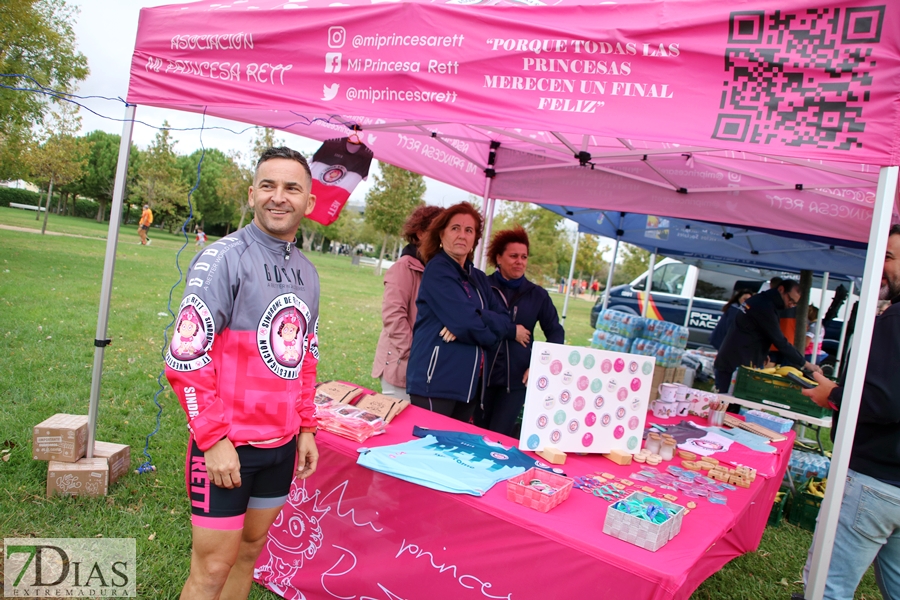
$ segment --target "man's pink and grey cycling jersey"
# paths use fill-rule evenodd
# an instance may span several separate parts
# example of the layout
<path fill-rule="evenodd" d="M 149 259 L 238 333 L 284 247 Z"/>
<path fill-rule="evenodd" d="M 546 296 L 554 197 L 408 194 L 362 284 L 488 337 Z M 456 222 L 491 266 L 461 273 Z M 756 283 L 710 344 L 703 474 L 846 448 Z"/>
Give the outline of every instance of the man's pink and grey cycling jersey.
<path fill-rule="evenodd" d="M 284 438 L 296 435 L 301 427 L 315 427 L 313 398 L 318 358 L 317 331 L 319 308 L 319 280 L 315 268 L 294 244 L 272 238 L 253 223 L 213 244 L 193 259 L 174 331 L 166 353 L 166 375 L 188 417 L 188 426 L 200 450 L 206 451 L 225 436 L 236 445 L 278 445 Z"/>

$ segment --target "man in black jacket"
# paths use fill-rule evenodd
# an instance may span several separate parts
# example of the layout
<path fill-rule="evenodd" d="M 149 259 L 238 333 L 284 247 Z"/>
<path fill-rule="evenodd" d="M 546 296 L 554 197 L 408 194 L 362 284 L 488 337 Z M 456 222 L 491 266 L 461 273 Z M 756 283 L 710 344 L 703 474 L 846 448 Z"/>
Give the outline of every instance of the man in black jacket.
<path fill-rule="evenodd" d="M 876 319 L 838 525 L 824 595 L 825 600 L 851 600 L 863 574 L 874 560 L 876 580 L 884 598 L 900 598 L 900 363 L 900 226 L 894 224 L 890 231 L 882 278 L 881 300 L 891 300 L 891 305 Z M 815 375 L 820 386 L 802 392 L 820 406 L 834 408 L 837 422 L 844 389 L 823 376 Z M 803 575 L 806 581 L 809 568 L 809 558 Z"/>
<path fill-rule="evenodd" d="M 714 365 L 716 386 L 719 392 L 724 393 L 728 391 L 733 372 L 740 366 L 751 366 L 762 368 L 765 363 L 768 350 L 773 343 L 781 353 L 785 364 L 792 366 L 801 367 L 817 372 L 821 372 L 821 368 L 806 361 L 804 356 L 786 339 L 779 326 L 779 311 L 796 306 L 800 299 L 799 283 L 794 280 L 784 280 L 775 289 L 771 289 L 751 297 L 738 307 L 739 311 L 720 348 Z"/>

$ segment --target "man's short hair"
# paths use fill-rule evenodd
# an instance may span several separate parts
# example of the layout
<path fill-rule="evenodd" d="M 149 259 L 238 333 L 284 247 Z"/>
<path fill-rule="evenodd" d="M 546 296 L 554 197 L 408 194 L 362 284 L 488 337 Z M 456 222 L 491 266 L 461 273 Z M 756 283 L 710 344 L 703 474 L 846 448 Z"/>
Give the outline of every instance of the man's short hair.
<path fill-rule="evenodd" d="M 791 279 L 785 279 L 776 287 L 781 287 L 786 294 L 790 293 L 790 292 L 799 287 L 799 282 L 795 280 Z"/>
<path fill-rule="evenodd" d="M 276 159 L 284 159 L 293 160 L 301 164 L 306 172 L 311 182 L 312 180 L 311 170 L 307 160 L 301 153 L 285 146 L 279 147 L 270 147 L 265 150 L 259 158 L 257 162 L 254 174 L 254 180 L 258 172 L 259 166 L 267 160 Z"/>
<path fill-rule="evenodd" d="M 900 224 L 893 224 L 890 228 L 889 233 L 889 237 L 895 235 L 900 235 Z"/>
<path fill-rule="evenodd" d="M 774 289 L 776 288 L 782 283 L 783 279 L 779 276 L 774 276 L 769 280 L 770 289 Z"/>

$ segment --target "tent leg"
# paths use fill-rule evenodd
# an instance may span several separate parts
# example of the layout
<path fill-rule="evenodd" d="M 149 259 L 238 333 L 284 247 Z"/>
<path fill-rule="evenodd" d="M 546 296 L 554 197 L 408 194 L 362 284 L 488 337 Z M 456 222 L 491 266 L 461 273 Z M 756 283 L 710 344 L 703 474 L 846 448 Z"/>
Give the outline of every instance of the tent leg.
<path fill-rule="evenodd" d="M 476 251 L 474 264 L 483 271 L 486 264 L 486 249 L 489 243 L 493 221 L 494 205 L 494 201 L 490 198 L 490 194 L 492 179 L 488 176 L 485 180 L 485 187 L 483 197 L 483 216 L 484 222 L 483 235 Z"/>
<path fill-rule="evenodd" d="M 851 313 L 852 297 L 855 290 L 855 281 L 851 280 L 849 291 L 844 311 L 843 321 L 837 354 L 835 368 L 835 374 L 839 374 L 846 338 L 849 320 Z"/>
<path fill-rule="evenodd" d="M 641 308 L 641 316 L 646 318 L 650 302 L 653 278 L 658 249 L 654 249 L 654 252 L 651 254 L 645 291 L 646 296 Z"/>
<path fill-rule="evenodd" d="M 855 343 L 850 353 L 847 377 L 843 390 L 841 417 L 838 422 L 828 485 L 820 511 L 814 541 L 810 572 L 806 587 L 806 600 L 822 600 L 834 543 L 841 504 L 861 399 L 871 343 L 887 243 L 889 235 L 888 231 L 897 188 L 898 166 L 880 168 L 865 266 L 854 338 Z"/>
<path fill-rule="evenodd" d="M 94 446 L 98 412 L 100 388 L 105 347 L 110 342 L 106 339 L 108 326 L 109 308 L 111 300 L 112 283 L 115 264 L 115 255 L 122 212 L 136 107 L 135 105 L 126 105 L 115 179 L 103 272 L 96 333 L 94 343 L 95 347 L 90 396 L 87 450 L 87 457 L 92 459 Z"/>
<path fill-rule="evenodd" d="M 825 311 L 824 307 L 829 280 L 829 273 L 825 272 L 823 276 L 822 286 L 818 316 L 814 332 L 813 345 L 810 362 L 813 364 L 817 364 L 817 351 L 818 345 L 822 337 L 822 324 Z"/>
<path fill-rule="evenodd" d="M 696 293 L 691 296 L 687 308 L 684 323 L 684 327 L 690 327 L 690 317 L 693 305 L 694 299 Z"/>
<path fill-rule="evenodd" d="M 569 299 L 573 288 L 575 287 L 572 282 L 577 255 L 580 234 L 576 229 L 576 236 L 573 248 L 573 252 L 568 277 L 568 286 L 566 296 L 565 296 L 561 319 L 562 324 L 564 324 L 566 318 Z"/>
<path fill-rule="evenodd" d="M 622 225 L 623 227 L 625 213 L 623 211 L 620 215 L 616 239 L 605 288 L 603 298 L 602 310 L 606 310 L 608 306 L 609 296 L 610 291 L 614 277 L 617 255 L 622 234 Z"/>

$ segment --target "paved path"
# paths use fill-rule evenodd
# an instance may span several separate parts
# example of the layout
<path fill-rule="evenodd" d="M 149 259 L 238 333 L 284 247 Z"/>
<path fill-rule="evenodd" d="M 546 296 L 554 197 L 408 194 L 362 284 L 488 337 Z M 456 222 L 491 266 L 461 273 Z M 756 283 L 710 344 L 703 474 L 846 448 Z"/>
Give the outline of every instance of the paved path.
<path fill-rule="evenodd" d="M 46 231 L 45 235 L 62 236 L 105 241 L 106 238 L 87 236 L 76 234 L 64 233 L 52 231 Z M 40 229 L 36 229 L 0 224 L 0 229 L 22 232 L 39 234 L 41 233 Z"/>

